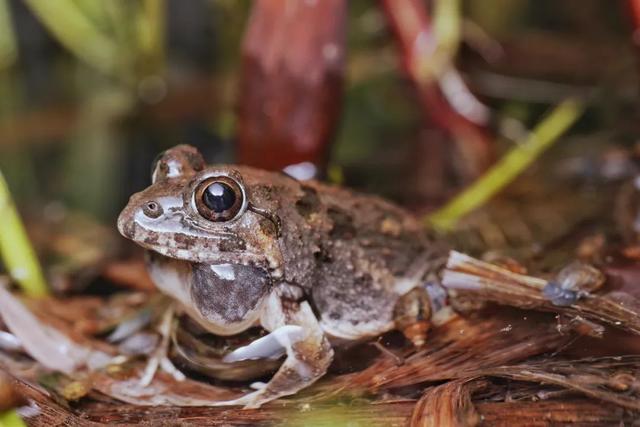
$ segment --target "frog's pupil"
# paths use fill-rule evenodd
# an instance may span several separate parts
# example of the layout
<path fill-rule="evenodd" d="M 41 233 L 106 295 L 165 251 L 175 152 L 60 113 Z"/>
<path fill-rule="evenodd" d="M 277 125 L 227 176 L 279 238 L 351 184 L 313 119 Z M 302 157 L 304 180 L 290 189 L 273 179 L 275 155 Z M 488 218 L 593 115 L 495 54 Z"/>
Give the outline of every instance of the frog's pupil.
<path fill-rule="evenodd" d="M 236 200 L 236 196 L 232 188 L 227 184 L 220 182 L 215 182 L 208 186 L 203 195 L 203 201 L 206 206 L 214 212 L 219 213 L 223 212 L 231 208 L 234 204 Z"/>

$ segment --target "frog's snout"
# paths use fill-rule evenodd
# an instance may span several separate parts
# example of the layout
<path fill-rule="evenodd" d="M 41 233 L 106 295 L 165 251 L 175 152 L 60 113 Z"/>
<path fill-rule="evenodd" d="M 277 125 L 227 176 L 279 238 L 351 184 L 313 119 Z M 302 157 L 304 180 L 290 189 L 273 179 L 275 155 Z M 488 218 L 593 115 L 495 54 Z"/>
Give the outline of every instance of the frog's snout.
<path fill-rule="evenodd" d="M 129 239 L 133 239 L 135 232 L 135 223 L 132 219 L 132 215 L 130 213 L 130 208 L 128 205 L 120 214 L 117 221 L 117 226 L 118 230 L 122 236 Z"/>
<path fill-rule="evenodd" d="M 132 198 L 128 205 L 123 210 L 118 218 L 117 225 L 119 232 L 125 237 L 133 240 L 135 236 L 135 231 L 137 226 L 136 219 L 145 221 L 148 220 L 152 221 L 160 218 L 164 214 L 164 209 L 159 201 L 151 199 L 141 202 Z"/>
<path fill-rule="evenodd" d="M 139 214 L 138 213 L 145 204 L 141 204 L 139 198 L 134 195 L 129 199 L 129 201 L 120 214 L 117 221 L 117 226 L 118 230 L 123 237 L 133 240 L 135 240 L 136 226 L 136 218 Z M 159 206 L 153 206 L 151 207 L 157 210 Z M 145 203 L 149 205 L 149 202 Z"/>

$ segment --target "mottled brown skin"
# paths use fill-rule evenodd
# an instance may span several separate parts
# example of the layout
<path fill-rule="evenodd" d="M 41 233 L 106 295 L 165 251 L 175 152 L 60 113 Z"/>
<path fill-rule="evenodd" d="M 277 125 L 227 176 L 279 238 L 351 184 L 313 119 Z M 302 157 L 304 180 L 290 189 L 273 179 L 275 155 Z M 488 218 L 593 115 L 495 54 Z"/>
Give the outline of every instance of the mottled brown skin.
<path fill-rule="evenodd" d="M 278 397 L 294 393 L 323 375 L 331 361 L 333 352 L 329 341 L 357 340 L 377 335 L 394 328 L 394 308 L 400 296 L 421 285 L 431 260 L 439 256 L 417 220 L 405 211 L 377 197 L 362 195 L 314 181 L 300 182 L 285 175 L 242 166 L 206 165 L 194 147 L 178 146 L 163 154 L 155 166 L 152 186 L 133 196 L 118 220 L 118 228 L 124 236 L 153 251 L 150 264 L 151 275 L 160 289 L 180 302 L 186 312 L 211 332 L 222 335 L 234 334 L 259 323 L 270 332 L 284 325 L 301 325 L 305 331 L 304 339 L 293 344 L 283 365 L 266 387 L 234 403 L 256 406 Z M 210 222 L 196 210 L 193 194 L 199 183 L 210 176 L 232 177 L 244 191 L 245 205 L 237 217 L 227 222 Z"/>

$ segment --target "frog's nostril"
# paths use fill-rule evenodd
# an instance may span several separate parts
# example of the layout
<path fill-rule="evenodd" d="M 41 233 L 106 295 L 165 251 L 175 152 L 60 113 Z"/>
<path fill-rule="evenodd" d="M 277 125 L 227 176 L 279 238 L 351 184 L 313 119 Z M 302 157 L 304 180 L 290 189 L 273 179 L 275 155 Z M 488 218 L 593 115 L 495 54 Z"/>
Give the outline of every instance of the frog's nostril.
<path fill-rule="evenodd" d="M 148 202 L 144 204 L 142 208 L 143 212 L 147 217 L 154 218 L 158 218 L 163 212 L 163 210 L 160 204 L 155 201 L 148 201 Z"/>

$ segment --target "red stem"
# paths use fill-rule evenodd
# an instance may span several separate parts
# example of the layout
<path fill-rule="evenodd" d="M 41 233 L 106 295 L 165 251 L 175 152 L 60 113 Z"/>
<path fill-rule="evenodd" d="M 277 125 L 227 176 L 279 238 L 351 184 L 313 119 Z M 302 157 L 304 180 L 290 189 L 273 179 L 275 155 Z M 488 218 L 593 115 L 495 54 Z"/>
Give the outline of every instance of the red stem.
<path fill-rule="evenodd" d="M 340 111 L 344 65 L 346 9 L 346 0 L 289 1 L 273 0 L 260 0 L 254 3 L 244 40 L 240 84 L 238 124 L 238 162 L 274 170 L 296 163 L 311 162 L 322 169 L 333 137 Z"/>
<path fill-rule="evenodd" d="M 417 88 L 420 102 L 428 120 L 455 138 L 458 143 L 464 157 L 475 165 L 471 169 L 477 174 L 488 166 L 492 158 L 492 146 L 491 139 L 486 130 L 464 117 L 453 108 L 445 98 L 436 80 L 426 82 L 420 77 L 418 68 L 414 65 L 435 46 L 434 34 L 426 8 L 421 0 L 382 0 L 382 5 L 388 21 L 400 48 L 402 55 L 402 64 L 405 72 Z"/>

